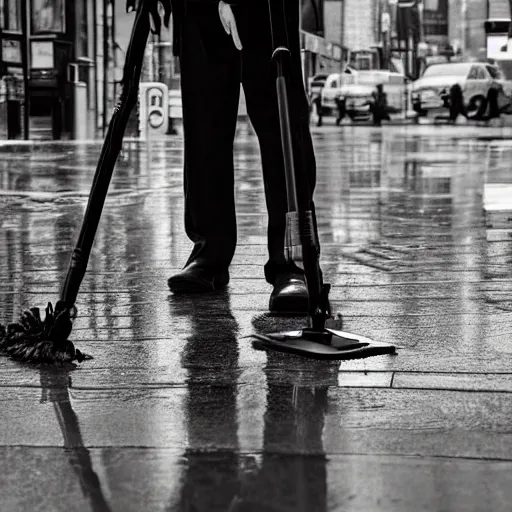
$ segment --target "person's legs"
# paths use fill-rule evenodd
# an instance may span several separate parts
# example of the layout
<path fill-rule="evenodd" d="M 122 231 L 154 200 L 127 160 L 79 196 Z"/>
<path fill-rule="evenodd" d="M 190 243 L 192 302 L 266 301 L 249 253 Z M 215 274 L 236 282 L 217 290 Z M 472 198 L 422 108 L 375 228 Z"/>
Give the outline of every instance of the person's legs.
<path fill-rule="evenodd" d="M 321 101 L 321 94 L 318 94 L 315 99 L 314 103 L 316 111 L 317 117 L 317 126 L 320 127 L 323 125 L 323 119 Z"/>
<path fill-rule="evenodd" d="M 336 125 L 339 125 L 344 118 L 346 114 L 346 104 L 345 100 L 338 97 L 335 100 L 335 101 L 337 108 L 337 112 Z"/>
<path fill-rule="evenodd" d="M 276 67 L 270 60 L 273 51 L 267 2 L 254 2 L 235 11 L 243 44 L 242 57 L 242 81 L 246 98 L 247 110 L 259 140 L 268 215 L 268 246 L 269 258 L 264 268 L 266 280 L 275 287 L 270 302 L 270 310 L 307 311 L 308 298 L 302 270 L 293 263 L 286 260 L 284 250 L 285 240 L 286 214 L 288 210 L 283 153 L 281 139 L 276 83 Z M 299 29 L 299 1 L 286 1 L 286 19 L 291 59 L 287 77 L 289 109 L 295 165 L 298 175 L 299 190 L 303 192 L 300 198 L 302 208 L 314 211 L 313 194 L 316 178 L 316 165 L 309 125 L 309 106 L 303 82 L 300 54 Z"/>
<path fill-rule="evenodd" d="M 184 159 L 185 226 L 187 235 L 195 245 L 183 271 L 168 281 L 172 291 L 204 291 L 221 287 L 229 281 L 228 269 L 235 250 L 237 237 L 234 197 L 233 144 L 236 126 L 240 84 L 240 53 L 234 46 L 231 37 L 226 34 L 219 18 L 216 4 L 205 4 L 189 3 L 183 29 L 182 52 L 180 57 L 181 69 L 184 141 L 185 148 Z M 201 279 L 196 279 L 198 271 Z"/>
<path fill-rule="evenodd" d="M 254 2 L 244 10 L 240 10 L 242 15 L 239 29 L 244 47 L 242 51 L 242 81 L 245 93 L 248 113 L 259 140 L 268 213 L 268 243 L 269 259 L 265 267 L 265 275 L 268 282 L 273 284 L 276 274 L 291 265 L 285 260 L 284 249 L 286 214 L 288 209 L 276 87 L 276 68 L 270 61 L 272 46 L 267 2 Z M 312 198 L 316 179 L 316 165 L 309 125 L 309 106 L 303 83 L 300 56 L 299 31 L 299 10 L 297 1 L 286 1 L 286 16 L 291 56 L 291 64 L 288 71 L 287 86 L 295 167 L 299 172 L 299 188 L 306 191 L 306 204 L 301 205 L 307 209 L 314 209 Z"/>

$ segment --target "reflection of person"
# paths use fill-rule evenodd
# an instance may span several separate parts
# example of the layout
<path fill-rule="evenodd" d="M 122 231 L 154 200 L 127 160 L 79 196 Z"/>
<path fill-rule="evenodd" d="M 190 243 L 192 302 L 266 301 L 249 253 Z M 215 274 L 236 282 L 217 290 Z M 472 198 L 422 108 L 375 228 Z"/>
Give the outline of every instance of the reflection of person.
<path fill-rule="evenodd" d="M 261 465 L 257 470 L 247 474 L 241 483 L 238 495 L 234 498 L 230 511 L 234 512 L 255 511 L 263 511 L 274 512 L 286 510 L 314 512 L 327 512 L 327 460 L 323 446 L 323 431 L 327 409 L 328 386 L 317 387 L 284 385 L 267 383 L 267 406 L 265 415 L 264 440 L 264 447 Z M 288 452 L 282 455 L 283 449 Z"/>
<path fill-rule="evenodd" d="M 229 268 L 237 242 L 234 189 L 233 147 L 241 82 L 244 88 L 248 113 L 259 140 L 268 218 L 268 260 L 264 269 L 266 280 L 274 286 L 269 305 L 272 311 L 307 311 L 308 298 L 303 271 L 285 259 L 284 249 L 287 203 L 275 80 L 276 72 L 270 61 L 272 49 L 268 1 L 239 2 L 232 7 L 228 3 L 204 0 L 187 0 L 185 12 L 185 0 L 172 0 L 175 52 L 180 56 L 185 153 L 184 175 L 185 197 L 185 229 L 194 246 L 183 270 L 168 280 L 172 292 L 206 292 L 224 288 L 229 282 Z M 315 183 L 315 160 L 309 126 L 309 108 L 302 78 L 299 37 L 299 0 L 283 1 L 291 54 L 288 78 L 288 97 L 290 104 L 291 126 L 296 164 L 301 176 L 306 176 L 310 199 L 303 209 L 314 210 L 312 196 Z"/>
<path fill-rule="evenodd" d="M 183 365 L 188 369 L 187 392 L 185 407 L 187 448 L 182 456 L 185 462 L 177 511 L 195 511 L 228 512 L 299 510 L 321 512 L 327 511 L 327 460 L 323 446 L 323 435 L 329 388 L 337 378 L 338 364 L 326 371 L 326 365 L 322 362 L 322 386 L 313 386 L 300 381 L 307 372 L 276 370 L 282 363 L 280 355 L 269 352 L 265 369 L 266 385 L 253 391 L 258 394 L 266 392 L 266 406 L 264 415 L 263 448 L 261 463 L 257 464 L 252 454 L 241 453 L 240 434 L 241 411 L 246 410 L 240 399 L 241 389 L 238 344 L 238 324 L 231 311 L 229 294 L 221 294 L 201 297 L 199 305 L 202 310 L 214 312 L 206 320 L 193 313 L 198 304 L 187 297 L 170 297 L 171 316 L 178 319 L 183 318 L 190 322 L 191 332 L 185 343 L 182 357 Z M 251 440 L 258 439 L 258 427 L 249 432 Z M 311 363 L 306 366 L 311 372 Z"/>
<path fill-rule="evenodd" d="M 200 297 L 198 302 L 188 297 L 169 297 L 171 317 L 190 323 L 190 334 L 185 341 L 181 358 L 183 366 L 187 368 L 187 394 L 184 402 L 185 410 L 187 447 L 183 456 L 186 462 L 177 510 L 187 512 L 208 510 L 212 512 L 228 510 L 234 493 L 238 491 L 239 463 L 237 428 L 237 400 L 239 368 L 238 335 L 238 324 L 231 311 L 230 298 L 227 292 Z M 197 308 L 210 312 L 207 318 L 199 318 L 195 312 Z"/>

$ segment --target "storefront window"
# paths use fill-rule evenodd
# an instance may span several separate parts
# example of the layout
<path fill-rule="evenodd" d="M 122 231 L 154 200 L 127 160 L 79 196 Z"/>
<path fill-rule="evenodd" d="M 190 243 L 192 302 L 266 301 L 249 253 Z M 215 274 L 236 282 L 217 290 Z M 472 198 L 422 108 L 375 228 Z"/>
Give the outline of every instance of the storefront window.
<path fill-rule="evenodd" d="M 2 14 L 6 15 L 6 19 L 2 21 L 1 26 L 5 26 L 6 30 L 21 32 L 21 0 L 6 0 L 1 4 L 7 3 L 7 10 L 3 4 L 2 7 Z"/>
<path fill-rule="evenodd" d="M 65 9 L 64 0 L 32 0 L 31 21 L 32 19 L 31 28 L 33 34 L 56 33 L 61 33 L 65 32 Z"/>

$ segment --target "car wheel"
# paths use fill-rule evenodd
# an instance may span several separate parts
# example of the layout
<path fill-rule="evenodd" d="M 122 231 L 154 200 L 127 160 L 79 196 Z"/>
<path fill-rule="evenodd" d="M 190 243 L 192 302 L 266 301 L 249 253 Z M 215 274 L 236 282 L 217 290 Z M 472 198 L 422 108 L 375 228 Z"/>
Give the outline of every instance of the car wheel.
<path fill-rule="evenodd" d="M 467 117 L 469 119 L 477 120 L 482 118 L 484 116 L 487 106 L 487 101 L 485 97 L 481 96 L 476 96 L 471 99 L 466 109 Z"/>

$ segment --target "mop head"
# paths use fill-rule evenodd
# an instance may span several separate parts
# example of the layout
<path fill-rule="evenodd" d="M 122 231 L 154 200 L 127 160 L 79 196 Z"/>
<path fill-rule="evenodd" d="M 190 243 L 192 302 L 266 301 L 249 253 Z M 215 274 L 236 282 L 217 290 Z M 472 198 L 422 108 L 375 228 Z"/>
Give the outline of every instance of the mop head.
<path fill-rule="evenodd" d="M 18 322 L 4 326 L 0 324 L 0 354 L 8 356 L 16 360 L 25 362 L 42 363 L 57 362 L 62 363 L 81 362 L 92 357 L 79 352 L 68 338 L 72 328 L 72 324 L 77 312 L 75 307 L 68 308 L 60 301 L 56 303 L 55 310 L 50 302 L 46 308 L 46 314 L 44 322 L 41 318 L 39 308 L 31 308 L 22 313 Z"/>

